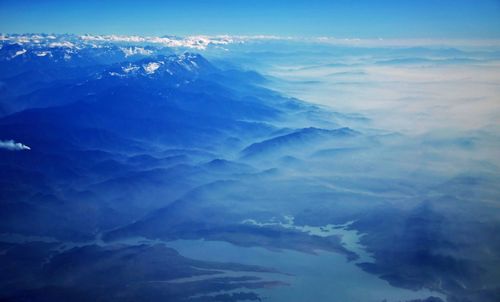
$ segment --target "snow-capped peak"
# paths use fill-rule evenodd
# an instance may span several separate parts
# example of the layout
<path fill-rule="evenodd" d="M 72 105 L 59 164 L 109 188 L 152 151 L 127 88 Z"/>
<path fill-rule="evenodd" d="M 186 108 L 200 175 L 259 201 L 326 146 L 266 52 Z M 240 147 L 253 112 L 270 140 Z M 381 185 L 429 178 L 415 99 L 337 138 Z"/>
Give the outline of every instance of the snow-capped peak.
<path fill-rule="evenodd" d="M 65 48 L 75 48 L 75 44 L 69 41 L 64 41 L 60 42 L 53 42 L 49 44 L 49 47 L 52 48 L 62 47 Z"/>
<path fill-rule="evenodd" d="M 122 50 L 125 55 L 125 57 L 127 57 L 135 55 L 149 55 L 153 54 L 153 51 L 142 47 L 121 47 L 120 49 Z"/>

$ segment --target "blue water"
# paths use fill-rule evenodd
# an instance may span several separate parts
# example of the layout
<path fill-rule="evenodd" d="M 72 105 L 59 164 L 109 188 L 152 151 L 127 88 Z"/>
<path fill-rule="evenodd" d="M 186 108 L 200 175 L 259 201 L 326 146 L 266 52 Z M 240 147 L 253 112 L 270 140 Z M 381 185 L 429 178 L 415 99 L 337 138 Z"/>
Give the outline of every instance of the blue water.
<path fill-rule="evenodd" d="M 267 280 L 281 280 L 290 284 L 290 286 L 278 287 L 258 291 L 267 301 L 278 302 L 302 302 L 306 301 L 327 302 L 383 301 L 403 301 L 432 296 L 445 297 L 440 294 L 427 290 L 413 291 L 393 287 L 387 282 L 374 275 L 365 272 L 358 267 L 355 262 L 348 262 L 344 256 L 336 253 L 317 251 L 316 255 L 287 250 L 281 251 L 271 251 L 265 248 L 236 246 L 226 242 L 197 240 L 179 240 L 168 242 L 168 246 L 177 249 L 183 256 L 201 260 L 232 262 L 272 267 L 291 275 L 267 274 L 259 274 L 259 276 L 268 275 Z"/>

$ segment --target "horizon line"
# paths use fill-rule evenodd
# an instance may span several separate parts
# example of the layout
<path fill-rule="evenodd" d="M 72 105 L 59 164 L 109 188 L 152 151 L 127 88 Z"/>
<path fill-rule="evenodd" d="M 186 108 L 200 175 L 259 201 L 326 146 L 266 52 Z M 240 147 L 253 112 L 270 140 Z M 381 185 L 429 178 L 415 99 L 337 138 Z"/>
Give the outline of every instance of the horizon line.
<path fill-rule="evenodd" d="M 379 37 L 369 38 L 342 38 L 331 36 L 303 36 L 299 35 L 293 36 L 268 35 L 264 34 L 248 35 L 220 34 L 215 35 L 205 34 L 180 35 L 170 34 L 159 35 L 115 34 L 99 34 L 87 33 L 83 34 L 69 33 L 40 33 L 0 33 L 0 41 L 13 40 L 18 43 L 36 42 L 36 40 L 47 39 L 60 39 L 65 36 L 70 36 L 88 42 L 107 42 L 144 43 L 157 44 L 167 46 L 187 46 L 185 45 L 171 45 L 173 44 L 187 42 L 190 46 L 205 47 L 209 45 L 222 45 L 243 43 L 261 41 L 280 41 L 314 43 L 336 46 L 383 47 L 416 47 L 420 46 L 449 47 L 500 47 L 500 38 L 383 38 Z"/>

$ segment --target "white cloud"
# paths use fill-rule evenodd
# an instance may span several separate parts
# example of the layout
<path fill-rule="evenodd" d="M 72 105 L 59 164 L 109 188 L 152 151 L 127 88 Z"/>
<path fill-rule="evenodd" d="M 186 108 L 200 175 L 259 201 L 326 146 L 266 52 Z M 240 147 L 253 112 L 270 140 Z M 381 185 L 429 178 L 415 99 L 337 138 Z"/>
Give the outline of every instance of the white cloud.
<path fill-rule="evenodd" d="M 0 149 L 4 149 L 12 151 L 23 150 L 30 150 L 32 149 L 28 146 L 21 143 L 17 143 L 13 140 L 8 140 L 4 141 L 0 140 Z"/>
<path fill-rule="evenodd" d="M 374 39 L 345 38 L 325 37 L 314 37 L 312 38 L 304 38 L 300 40 L 308 42 L 314 42 L 326 44 L 346 46 L 371 47 L 474 47 L 500 47 L 500 40 L 496 39 L 384 39 L 380 38 Z M 292 40 L 296 40 L 296 38 L 292 38 Z"/>
<path fill-rule="evenodd" d="M 456 63 L 452 64 L 404 64 L 386 65 L 377 63 L 380 59 L 376 57 L 347 55 L 343 57 L 320 55 L 311 63 L 290 59 L 289 61 L 298 62 L 299 66 L 289 65 L 288 61 L 271 65 L 261 72 L 286 80 L 279 87 L 285 94 L 315 103 L 331 107 L 340 112 L 356 112 L 368 117 L 372 122 L 371 126 L 383 129 L 388 129 L 409 134 L 419 134 L 439 129 L 452 129 L 466 131 L 500 125 L 500 104 L 498 80 L 500 76 L 500 61 L 493 60 L 471 64 Z M 348 64 L 342 65 L 335 65 L 340 60 Z"/>

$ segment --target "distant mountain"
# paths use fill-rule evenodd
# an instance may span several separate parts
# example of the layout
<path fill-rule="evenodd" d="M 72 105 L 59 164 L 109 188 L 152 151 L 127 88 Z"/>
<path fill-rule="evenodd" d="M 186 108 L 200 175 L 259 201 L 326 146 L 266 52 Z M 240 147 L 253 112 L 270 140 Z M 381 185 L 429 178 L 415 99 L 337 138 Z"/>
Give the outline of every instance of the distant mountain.
<path fill-rule="evenodd" d="M 6 198 L 2 205 L 5 218 L 0 228 L 4 231 L 49 236 L 66 239 L 72 236 L 81 240 L 91 238 L 93 230 L 106 228 L 134 220 L 149 211 L 173 201 L 196 186 L 222 178 L 258 173 L 258 168 L 225 158 L 251 144 L 269 139 L 287 123 L 298 118 L 307 119 L 310 113 L 321 109 L 295 99 L 287 98 L 259 86 L 266 79 L 257 73 L 233 68 L 226 70 L 217 67 L 200 55 L 190 52 L 175 54 L 169 49 L 161 49 L 146 45 L 117 44 L 106 42 L 90 42 L 70 36 L 45 36 L 25 42 L 20 38 L 3 40 L 0 51 L 1 97 L 0 140 L 13 140 L 31 147 L 24 153 L 1 150 L 0 164 L 6 177 L 0 193 Z M 316 129 L 294 134 L 299 140 L 318 135 L 322 137 L 347 133 L 346 129 L 333 131 Z M 86 226 L 69 218 L 83 203 L 92 208 Z M 58 203 L 39 204 L 40 196 L 54 196 Z M 56 229 L 57 221 L 67 221 L 65 228 Z M 26 215 L 32 217 L 33 224 L 23 222 Z M 62 203 L 66 212 L 59 212 Z"/>
<path fill-rule="evenodd" d="M 375 63 L 382 65 L 425 65 L 448 64 L 467 64 L 478 63 L 482 62 L 482 60 L 463 57 L 445 58 L 434 58 L 436 59 L 431 58 L 415 57 L 414 58 L 408 57 L 403 58 L 385 60 L 382 60 Z"/>
<path fill-rule="evenodd" d="M 306 146 L 317 144 L 323 144 L 331 140 L 354 137 L 360 133 L 358 132 L 346 127 L 332 130 L 322 129 L 311 127 L 297 130 L 291 133 L 279 136 L 256 143 L 254 143 L 242 150 L 242 156 L 246 158 L 260 156 L 267 156 L 271 153 L 287 154 L 291 151 L 304 148 Z"/>

